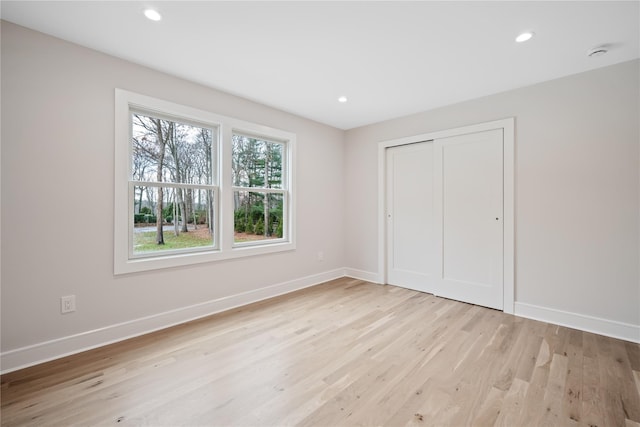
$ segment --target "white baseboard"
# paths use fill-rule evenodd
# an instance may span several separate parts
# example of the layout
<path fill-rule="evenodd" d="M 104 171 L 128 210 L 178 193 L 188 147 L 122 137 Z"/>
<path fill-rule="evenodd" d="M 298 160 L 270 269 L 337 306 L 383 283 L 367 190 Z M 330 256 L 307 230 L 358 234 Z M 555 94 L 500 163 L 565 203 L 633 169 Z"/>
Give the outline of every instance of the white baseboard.
<path fill-rule="evenodd" d="M 309 287 L 345 276 L 345 269 L 337 269 L 250 291 L 189 306 L 117 324 L 4 352 L 0 354 L 0 365 L 2 374 L 95 348 L 163 329 L 230 309 Z"/>
<path fill-rule="evenodd" d="M 554 309 L 519 302 L 515 302 L 515 315 L 527 318 L 568 327 L 637 343 L 640 343 L 640 325 L 635 325 L 591 316 Z"/>
<path fill-rule="evenodd" d="M 356 269 L 350 268 L 345 268 L 344 273 L 345 271 L 345 276 L 374 283 L 380 284 L 379 277 L 378 273 L 375 273 Z"/>
<path fill-rule="evenodd" d="M 193 305 L 121 323 L 0 353 L 0 373 L 6 373 L 48 361 L 135 337 L 248 304 L 288 293 L 346 276 L 379 284 L 377 273 L 347 268 L 320 273 L 258 289 Z M 640 344 L 640 326 L 523 303 L 516 301 L 514 314 L 518 316 L 560 325 L 634 342 Z"/>

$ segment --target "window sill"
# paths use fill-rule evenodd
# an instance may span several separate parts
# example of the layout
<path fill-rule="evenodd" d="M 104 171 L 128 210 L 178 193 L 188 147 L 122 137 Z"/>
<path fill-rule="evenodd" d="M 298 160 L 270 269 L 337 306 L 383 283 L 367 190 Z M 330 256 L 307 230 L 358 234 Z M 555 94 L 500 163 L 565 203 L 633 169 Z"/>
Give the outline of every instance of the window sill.
<path fill-rule="evenodd" d="M 179 254 L 158 255 L 153 257 L 145 258 L 124 259 L 118 260 L 116 254 L 116 261 L 114 267 L 114 275 L 120 275 L 169 268 L 227 260 L 295 250 L 295 244 L 290 242 L 276 242 L 269 244 L 264 244 L 257 246 L 238 246 L 226 251 L 216 250 L 201 252 L 190 252 Z"/>

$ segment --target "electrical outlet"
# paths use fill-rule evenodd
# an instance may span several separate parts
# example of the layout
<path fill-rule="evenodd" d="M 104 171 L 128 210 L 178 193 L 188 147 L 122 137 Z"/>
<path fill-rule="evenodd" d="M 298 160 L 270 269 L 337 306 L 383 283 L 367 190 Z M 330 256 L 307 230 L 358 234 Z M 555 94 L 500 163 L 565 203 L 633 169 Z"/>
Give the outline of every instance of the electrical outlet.
<path fill-rule="evenodd" d="M 76 304 L 75 295 L 71 295 L 69 296 L 65 296 L 61 297 L 61 314 L 64 314 L 76 311 Z"/>
<path fill-rule="evenodd" d="M 323 251 L 319 251 L 317 254 L 317 260 L 321 262 L 324 261 L 324 255 Z"/>

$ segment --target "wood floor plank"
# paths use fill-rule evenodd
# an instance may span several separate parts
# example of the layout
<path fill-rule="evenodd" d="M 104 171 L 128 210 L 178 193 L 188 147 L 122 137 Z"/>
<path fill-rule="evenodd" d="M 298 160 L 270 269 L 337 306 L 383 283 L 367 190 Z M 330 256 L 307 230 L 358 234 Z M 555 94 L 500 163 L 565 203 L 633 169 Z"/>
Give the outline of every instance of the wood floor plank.
<path fill-rule="evenodd" d="M 506 427 L 518 425 L 522 411 L 522 410 L 526 403 L 526 397 L 529 387 L 529 383 L 516 378 L 506 392 L 506 396 L 504 397 L 502 409 L 495 423 L 495 426 L 504 426 Z"/>
<path fill-rule="evenodd" d="M 628 342 L 624 342 L 628 357 L 631 366 L 631 370 L 640 371 L 640 346 L 633 343 Z"/>
<path fill-rule="evenodd" d="M 601 381 L 599 368 L 599 364 L 597 358 L 584 356 L 583 359 L 583 384 L 581 400 L 581 421 L 584 425 L 591 426 L 604 426 L 604 419 L 603 402 L 601 398 Z"/>
<path fill-rule="evenodd" d="M 567 351 L 568 355 L 568 366 L 565 383 L 564 396 L 562 403 L 562 415 L 561 420 L 568 422 L 574 421 L 579 423 L 581 419 L 580 415 L 581 411 L 581 395 L 583 392 L 583 376 L 584 358 L 582 354 L 582 347 L 578 340 L 569 344 Z"/>
<path fill-rule="evenodd" d="M 506 391 L 492 387 L 489 392 L 485 396 L 487 397 L 483 401 L 480 409 L 477 414 L 473 418 L 473 424 L 477 426 L 493 426 L 495 425 L 504 405 L 504 398 L 506 394 Z"/>
<path fill-rule="evenodd" d="M 600 397 L 603 401 L 604 415 L 604 421 L 605 425 L 624 425 L 625 423 L 627 409 L 625 407 L 622 390 L 626 387 L 620 383 L 617 373 L 617 365 L 615 349 L 613 349 L 614 341 L 607 338 L 598 336 L 596 339 L 599 351 L 598 357 L 600 372 Z"/>
<path fill-rule="evenodd" d="M 633 373 L 626 348 L 624 343 L 620 341 L 611 341 L 611 346 L 612 352 L 611 356 L 613 360 L 610 362 L 613 368 L 613 374 L 618 384 L 618 390 L 625 418 L 635 422 L 640 422 L 640 397 L 637 392 L 637 389 L 633 383 L 624 379 L 633 377 Z"/>
<path fill-rule="evenodd" d="M 206 425 L 243 426 L 369 426 L 373 425 L 460 426 L 528 425 L 638 426 L 640 422 L 640 345 L 509 315 L 496 311 L 392 286 L 381 286 L 345 277 L 290 294 L 224 312 L 161 331 L 11 373 L 0 377 L 1 426 L 123 425 L 132 426 Z"/>
<path fill-rule="evenodd" d="M 640 423 L 633 421 L 627 419 L 626 421 L 625 419 L 625 427 L 640 427 Z"/>
<path fill-rule="evenodd" d="M 549 374 L 549 378 L 543 399 L 545 409 L 536 425 L 544 426 L 570 424 L 570 419 L 562 419 L 562 412 L 563 396 L 567 379 L 569 357 L 555 353 L 552 357 Z"/>

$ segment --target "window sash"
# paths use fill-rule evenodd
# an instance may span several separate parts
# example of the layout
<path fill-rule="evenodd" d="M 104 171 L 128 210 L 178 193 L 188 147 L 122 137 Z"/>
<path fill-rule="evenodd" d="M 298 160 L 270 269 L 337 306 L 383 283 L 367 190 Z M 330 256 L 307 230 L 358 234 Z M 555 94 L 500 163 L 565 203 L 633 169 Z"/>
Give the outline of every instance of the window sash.
<path fill-rule="evenodd" d="M 171 182 L 153 181 L 136 181 L 130 180 L 129 183 L 130 186 L 156 187 L 184 188 L 188 189 L 192 188 L 206 190 L 218 190 L 219 186 L 214 185 L 202 184 L 175 183 Z"/>
<path fill-rule="evenodd" d="M 219 180 L 219 160 L 221 144 L 221 124 L 216 122 L 209 122 L 194 120 L 177 115 L 159 112 L 149 108 L 145 108 L 129 104 L 128 109 L 128 118 L 129 116 L 128 131 L 129 135 L 128 148 L 129 155 L 128 164 L 129 166 L 128 179 L 132 181 L 133 173 L 133 154 L 134 150 L 133 143 L 133 139 L 134 115 L 139 115 L 154 119 L 158 119 L 192 127 L 206 129 L 210 130 L 212 138 L 211 145 L 211 169 L 207 178 L 209 184 L 201 184 L 204 185 L 217 185 Z M 155 182 L 165 182 L 163 181 L 152 181 Z M 177 184 L 182 182 L 173 182 Z"/>
<path fill-rule="evenodd" d="M 291 141 L 285 140 L 279 140 L 275 138 L 267 136 L 255 134 L 248 132 L 233 130 L 232 132 L 232 136 L 239 136 L 258 140 L 273 144 L 277 144 L 282 146 L 281 159 L 281 188 L 276 190 L 286 190 L 289 188 L 290 176 L 290 159 Z M 253 187 L 233 186 L 233 188 L 251 188 L 270 189 L 270 187 L 259 186 Z M 233 149 L 233 142 L 231 148 Z M 233 158 L 233 151 L 231 154 Z"/>
<path fill-rule="evenodd" d="M 283 189 L 259 187 L 243 187 L 233 186 L 231 191 L 244 191 L 248 192 L 269 193 L 277 193 L 285 195 L 289 192 L 287 189 Z"/>
<path fill-rule="evenodd" d="M 219 196 L 219 186 L 196 184 L 187 184 L 140 181 L 129 181 L 128 194 L 129 203 L 128 208 L 128 253 L 129 259 L 160 258 L 164 256 L 169 256 L 179 254 L 185 254 L 203 252 L 220 251 L 220 225 L 218 219 L 220 215 Z M 214 216 L 212 226 L 214 234 L 212 245 L 206 246 L 187 248 L 162 250 L 156 252 L 134 253 L 134 232 L 135 224 L 134 219 L 135 197 L 135 187 L 175 188 L 204 190 L 213 192 L 213 203 L 214 207 L 213 212 Z"/>
<path fill-rule="evenodd" d="M 289 214 L 290 210 L 289 205 L 291 201 L 291 196 L 289 191 L 280 189 L 265 189 L 254 187 L 232 187 L 232 194 L 238 191 L 254 193 L 271 194 L 278 194 L 282 195 L 282 220 L 283 232 L 281 238 L 273 238 L 262 240 L 243 242 L 239 242 L 233 241 L 232 248 L 240 248 L 254 246 L 265 246 L 277 243 L 285 243 L 291 241 L 290 228 L 290 218 Z M 235 230 L 235 223 L 234 225 L 234 232 Z"/>

